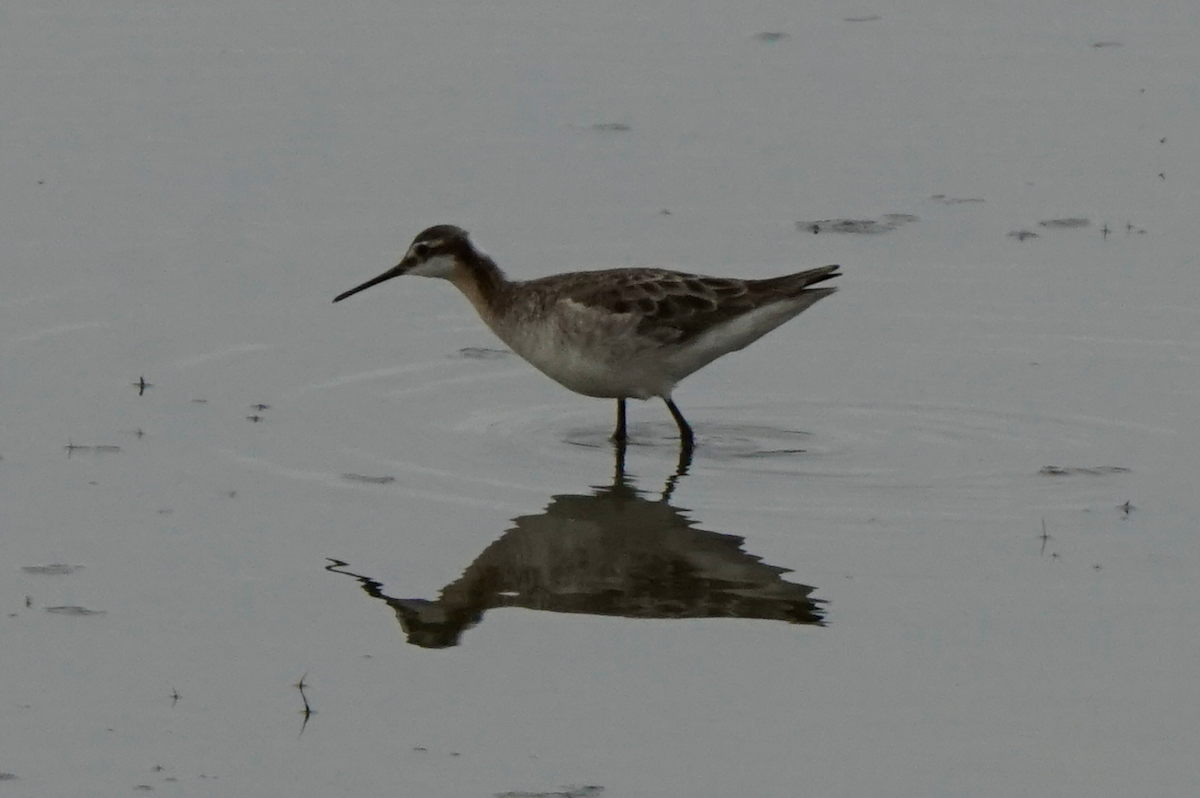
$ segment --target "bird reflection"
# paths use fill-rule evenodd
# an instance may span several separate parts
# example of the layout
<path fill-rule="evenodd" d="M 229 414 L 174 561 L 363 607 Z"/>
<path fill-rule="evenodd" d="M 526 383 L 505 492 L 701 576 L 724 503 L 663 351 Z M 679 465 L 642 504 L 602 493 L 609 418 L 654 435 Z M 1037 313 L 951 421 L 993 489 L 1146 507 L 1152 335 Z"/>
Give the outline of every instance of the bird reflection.
<path fill-rule="evenodd" d="M 685 456 L 657 499 L 649 497 L 630 482 L 624 469 L 624 446 L 618 446 L 613 484 L 595 488 L 590 495 L 555 495 L 542 513 L 515 517 L 512 527 L 487 547 L 435 600 L 390 597 L 380 582 L 348 570 L 350 564 L 334 559 L 326 570 L 355 577 L 368 595 L 386 602 L 394 611 L 410 643 L 430 649 L 457 646 L 464 631 L 478 624 L 490 608 L 517 607 L 555 612 L 643 618 L 747 618 L 777 620 L 792 624 L 824 625 L 820 600 L 809 598 L 814 588 L 780 579 L 789 569 L 771 565 L 742 550 L 743 537 L 695 528 L 684 512 L 670 504 L 670 495 L 691 464 Z"/>

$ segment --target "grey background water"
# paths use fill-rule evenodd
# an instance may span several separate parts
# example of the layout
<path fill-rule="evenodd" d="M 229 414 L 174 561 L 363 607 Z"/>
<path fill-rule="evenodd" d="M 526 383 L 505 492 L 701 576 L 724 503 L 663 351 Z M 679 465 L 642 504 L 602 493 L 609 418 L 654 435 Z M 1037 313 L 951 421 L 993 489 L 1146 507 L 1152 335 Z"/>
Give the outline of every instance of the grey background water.
<path fill-rule="evenodd" d="M 1200 278 L 1196 266 L 1199 10 L 1193 3 L 780 3 L 165 3 L 69 0 L 0 10 L 0 175 L 0 770 L 4 795 L 482 795 L 1194 795 L 1200 647 L 1196 481 Z M 392 265 L 419 229 L 456 222 L 517 277 L 604 266 L 659 265 L 753 277 L 840 262 L 842 291 L 767 338 L 687 380 L 676 395 L 700 438 L 696 462 L 661 501 L 675 464 L 674 427 L 660 403 L 632 404 L 627 486 L 613 489 L 612 404 L 571 395 L 501 351 L 460 295 L 434 280 L 396 281 L 335 307 L 331 296 Z M 398 619 L 440 631 L 439 650 L 411 644 Z M 300 677 L 315 713 L 302 728 Z"/>

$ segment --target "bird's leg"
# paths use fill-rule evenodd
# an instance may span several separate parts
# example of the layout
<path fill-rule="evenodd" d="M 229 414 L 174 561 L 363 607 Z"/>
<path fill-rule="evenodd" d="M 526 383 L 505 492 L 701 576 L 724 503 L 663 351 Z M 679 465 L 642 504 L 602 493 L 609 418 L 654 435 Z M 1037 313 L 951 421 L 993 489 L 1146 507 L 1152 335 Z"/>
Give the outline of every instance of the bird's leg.
<path fill-rule="evenodd" d="M 626 441 L 614 441 L 615 470 L 614 473 L 614 486 L 622 486 L 626 484 L 625 461 L 627 446 Z"/>
<path fill-rule="evenodd" d="M 668 397 L 663 398 L 677 425 L 680 433 L 680 438 L 681 450 L 688 455 L 690 461 L 690 455 L 694 449 L 694 437 L 692 429 L 672 399 Z"/>
<path fill-rule="evenodd" d="M 626 422 L 626 400 L 623 398 L 617 398 L 617 423 L 616 428 L 612 436 L 612 440 L 617 443 L 623 444 L 627 441 Z"/>

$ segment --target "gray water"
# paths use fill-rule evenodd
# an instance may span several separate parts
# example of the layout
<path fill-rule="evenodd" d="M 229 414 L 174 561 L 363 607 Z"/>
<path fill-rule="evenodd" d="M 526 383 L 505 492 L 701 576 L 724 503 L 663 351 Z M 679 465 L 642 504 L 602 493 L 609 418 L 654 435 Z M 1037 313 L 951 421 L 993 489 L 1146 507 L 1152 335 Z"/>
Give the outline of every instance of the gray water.
<path fill-rule="evenodd" d="M 1193 4 L 1019 3 L 992 10 L 921 0 L 904 8 L 725 4 L 169 4 L 108 0 L 0 12 L 0 87 L 4 88 L 0 333 L 0 792 L 16 796 L 127 794 L 509 796 L 973 795 L 1192 796 L 1197 778 L 1197 509 L 1200 281 L 1196 267 L 1198 11 Z M 774 333 L 688 379 L 675 395 L 699 437 L 695 460 L 679 475 L 674 425 L 660 402 L 634 403 L 622 476 L 609 441 L 614 403 L 569 394 L 503 350 L 448 284 L 400 279 L 334 307 L 331 297 L 394 264 L 414 234 L 431 223 L 459 223 L 514 277 L 635 264 L 755 278 L 840 262 L 840 292 Z"/>

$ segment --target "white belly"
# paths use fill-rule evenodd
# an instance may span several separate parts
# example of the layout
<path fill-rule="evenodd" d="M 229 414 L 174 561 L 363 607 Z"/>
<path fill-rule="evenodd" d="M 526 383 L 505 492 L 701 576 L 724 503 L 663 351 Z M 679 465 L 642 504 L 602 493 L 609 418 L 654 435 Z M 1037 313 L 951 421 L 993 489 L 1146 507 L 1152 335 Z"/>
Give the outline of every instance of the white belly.
<path fill-rule="evenodd" d="M 552 379 L 571 390 L 589 396 L 609 398 L 669 398 L 678 381 L 723 355 L 743 348 L 801 311 L 808 303 L 777 303 L 755 309 L 714 327 L 680 345 L 637 334 L 637 314 L 611 314 L 568 302 L 558 305 L 554 314 L 542 315 L 534 319 L 514 317 L 492 321 L 492 330 L 515 352 Z"/>
<path fill-rule="evenodd" d="M 657 396 L 668 396 L 682 375 L 676 375 L 662 361 L 662 351 L 649 346 L 647 341 L 637 338 L 631 324 L 563 327 L 560 320 L 511 328 L 492 328 L 497 335 L 519 355 L 549 377 L 572 391 L 593 397 L 646 399 Z"/>

